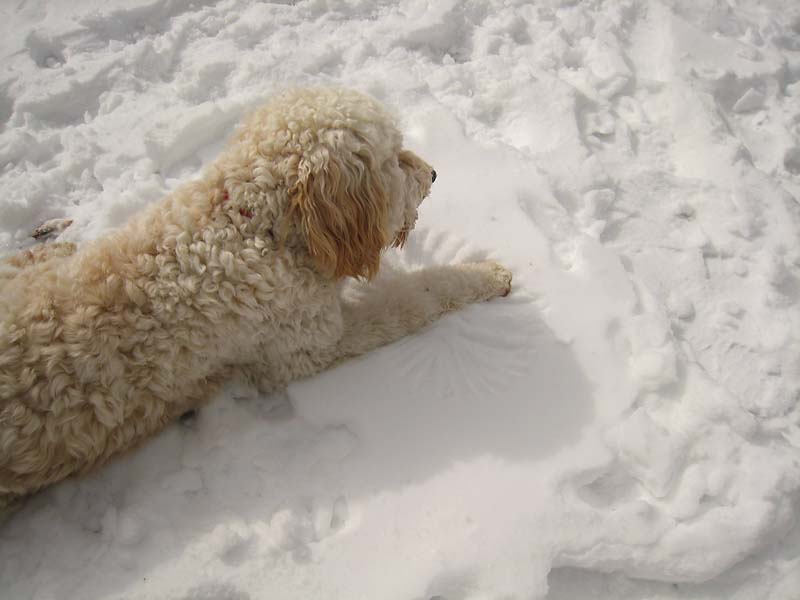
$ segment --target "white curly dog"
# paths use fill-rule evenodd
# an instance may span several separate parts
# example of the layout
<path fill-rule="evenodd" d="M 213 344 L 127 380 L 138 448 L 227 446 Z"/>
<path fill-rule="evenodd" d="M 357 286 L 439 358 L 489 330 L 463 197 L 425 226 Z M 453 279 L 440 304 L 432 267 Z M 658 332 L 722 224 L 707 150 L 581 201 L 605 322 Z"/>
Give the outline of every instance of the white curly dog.
<path fill-rule="evenodd" d="M 240 375 L 262 391 L 269 391 L 417 331 L 449 310 L 510 293 L 511 274 L 497 263 L 487 262 L 428 268 L 367 286 L 357 298 L 341 298 L 341 281 L 349 277 L 371 279 L 378 271 L 383 248 L 402 244 L 416 223 L 418 206 L 428 194 L 436 174 L 426 162 L 402 147 L 402 137 L 392 116 L 375 100 L 358 92 L 337 89 L 299 89 L 280 95 L 248 117 L 216 162 L 202 176 L 153 205 L 116 232 L 78 248 L 68 243 L 50 243 L 8 259 L 0 268 L 0 506 L 71 475 L 84 472 L 155 433 L 187 411 L 201 405 L 224 379 Z"/>

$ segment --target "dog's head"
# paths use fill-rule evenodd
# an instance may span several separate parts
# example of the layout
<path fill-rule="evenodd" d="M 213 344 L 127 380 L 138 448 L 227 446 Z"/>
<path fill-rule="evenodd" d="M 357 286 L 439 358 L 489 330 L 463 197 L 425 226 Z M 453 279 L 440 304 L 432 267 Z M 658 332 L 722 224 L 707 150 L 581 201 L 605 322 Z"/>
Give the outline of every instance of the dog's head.
<path fill-rule="evenodd" d="M 289 219 L 304 236 L 311 256 L 319 271 L 338 277 L 350 276 L 371 278 L 378 270 L 382 249 L 392 245 L 402 245 L 416 221 L 418 206 L 428 194 L 436 175 L 431 166 L 411 152 L 402 148 L 402 137 L 392 116 L 375 99 L 351 90 L 313 88 L 287 92 L 265 107 L 261 115 L 272 123 L 259 145 L 259 153 L 284 157 L 287 171 Z"/>

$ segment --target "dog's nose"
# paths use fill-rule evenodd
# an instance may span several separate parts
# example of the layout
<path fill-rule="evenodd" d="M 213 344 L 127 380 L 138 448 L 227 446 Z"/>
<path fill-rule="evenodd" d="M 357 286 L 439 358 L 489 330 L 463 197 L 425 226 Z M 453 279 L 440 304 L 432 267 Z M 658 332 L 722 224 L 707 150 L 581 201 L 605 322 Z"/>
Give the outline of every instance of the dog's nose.
<path fill-rule="evenodd" d="M 432 183 L 435 182 L 437 175 L 436 171 L 432 169 L 431 174 Z"/>

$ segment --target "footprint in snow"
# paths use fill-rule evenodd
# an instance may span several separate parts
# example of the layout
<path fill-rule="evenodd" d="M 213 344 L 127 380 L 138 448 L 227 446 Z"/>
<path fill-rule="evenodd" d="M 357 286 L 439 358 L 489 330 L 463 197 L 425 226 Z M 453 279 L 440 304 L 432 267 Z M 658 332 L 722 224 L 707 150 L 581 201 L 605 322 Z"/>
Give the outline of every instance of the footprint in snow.
<path fill-rule="evenodd" d="M 347 499 L 340 495 L 334 498 L 325 497 L 304 501 L 293 502 L 291 506 L 279 510 L 271 517 L 269 525 L 268 544 L 272 548 L 271 553 L 274 557 L 289 556 L 297 563 L 306 563 L 312 559 L 315 544 L 335 535 L 344 529 L 349 520 L 350 511 Z"/>

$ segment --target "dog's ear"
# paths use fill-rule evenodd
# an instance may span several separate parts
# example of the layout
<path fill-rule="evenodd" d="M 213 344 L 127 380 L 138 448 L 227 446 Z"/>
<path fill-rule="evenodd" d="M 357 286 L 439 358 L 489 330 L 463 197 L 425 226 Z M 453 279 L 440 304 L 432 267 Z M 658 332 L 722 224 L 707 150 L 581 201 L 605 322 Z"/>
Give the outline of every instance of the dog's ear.
<path fill-rule="evenodd" d="M 320 144 L 312 151 L 303 154 L 297 166 L 297 181 L 290 189 L 290 215 L 295 218 L 306 239 L 310 253 L 320 271 L 339 277 L 346 276 L 372 278 L 378 271 L 382 249 L 388 245 L 386 226 L 388 215 L 388 198 L 372 156 L 365 145 L 355 145 L 355 151 L 344 144 Z"/>

